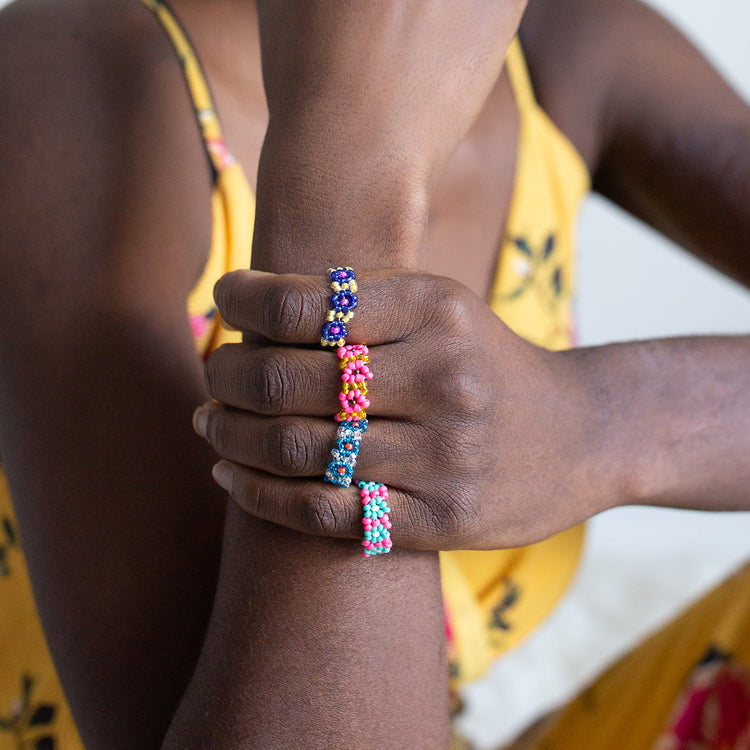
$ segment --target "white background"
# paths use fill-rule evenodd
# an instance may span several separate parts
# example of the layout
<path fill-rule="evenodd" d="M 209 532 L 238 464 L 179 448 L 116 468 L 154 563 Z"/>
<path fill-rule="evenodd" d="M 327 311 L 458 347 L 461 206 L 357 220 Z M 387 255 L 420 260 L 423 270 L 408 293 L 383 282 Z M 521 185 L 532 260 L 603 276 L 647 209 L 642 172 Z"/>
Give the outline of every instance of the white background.
<path fill-rule="evenodd" d="M 491 673 L 466 691 L 468 709 L 463 727 L 480 749 L 491 748 L 508 738 L 540 712 L 564 700 L 593 677 L 615 657 L 750 555 L 750 514 L 721 515 L 629 508 L 606 513 L 591 522 L 583 567 L 572 590 L 549 621 L 523 645 L 498 663 Z M 581 218 L 578 317 L 583 344 L 680 334 L 750 332 L 750 294 L 685 255 L 651 231 L 596 198 L 589 199 Z M 745 0 L 649 0 L 683 28 L 742 93 L 750 101 L 750 4 Z"/>

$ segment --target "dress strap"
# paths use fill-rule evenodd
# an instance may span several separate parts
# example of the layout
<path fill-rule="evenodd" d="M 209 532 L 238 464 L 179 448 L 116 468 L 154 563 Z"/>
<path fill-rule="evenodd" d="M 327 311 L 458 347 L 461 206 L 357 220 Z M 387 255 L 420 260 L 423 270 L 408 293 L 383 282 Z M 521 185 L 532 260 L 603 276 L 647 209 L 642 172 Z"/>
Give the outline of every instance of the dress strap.
<path fill-rule="evenodd" d="M 173 45 L 181 64 L 206 151 L 214 176 L 236 161 L 226 146 L 221 127 L 207 80 L 201 64 L 185 30 L 175 15 L 163 0 L 140 0 L 144 5 L 151 10 L 161 24 Z"/>
<path fill-rule="evenodd" d="M 506 67 L 519 109 L 523 110 L 536 105 L 536 100 L 528 69 L 519 38 L 515 36 L 510 45 L 506 57 Z"/>

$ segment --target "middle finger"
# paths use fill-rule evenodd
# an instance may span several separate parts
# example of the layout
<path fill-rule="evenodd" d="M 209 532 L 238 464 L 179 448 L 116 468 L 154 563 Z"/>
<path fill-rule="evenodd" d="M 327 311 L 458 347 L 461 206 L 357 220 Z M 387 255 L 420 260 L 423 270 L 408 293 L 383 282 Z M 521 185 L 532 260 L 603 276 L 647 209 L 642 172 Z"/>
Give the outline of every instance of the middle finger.
<path fill-rule="evenodd" d="M 272 346 L 260 347 L 254 344 L 227 344 L 215 351 L 208 360 L 205 371 L 207 388 L 212 398 L 231 406 L 265 416 L 292 415 L 330 417 L 340 410 L 339 394 L 342 386 L 340 362 L 334 352 Z M 414 391 L 421 377 L 408 343 L 400 342 L 371 349 L 369 366 L 374 377 L 367 382 L 368 398 L 371 404 L 366 411 L 373 416 L 409 419 L 413 406 L 420 402 L 419 394 Z"/>

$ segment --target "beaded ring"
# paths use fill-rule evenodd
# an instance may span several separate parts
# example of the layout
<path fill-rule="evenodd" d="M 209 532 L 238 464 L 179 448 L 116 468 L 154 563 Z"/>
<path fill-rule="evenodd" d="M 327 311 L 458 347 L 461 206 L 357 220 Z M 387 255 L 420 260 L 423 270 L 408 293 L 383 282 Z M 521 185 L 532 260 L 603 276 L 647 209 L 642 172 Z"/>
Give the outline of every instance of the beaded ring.
<path fill-rule="evenodd" d="M 372 379 L 373 374 L 369 367 L 369 350 L 365 344 L 358 345 L 345 345 L 339 348 L 337 352 L 340 362 L 342 389 L 339 395 L 341 410 L 334 417 L 337 422 L 366 420 L 366 410 L 371 404 L 367 397 L 368 391 L 367 382 Z"/>
<path fill-rule="evenodd" d="M 383 483 L 360 481 L 358 485 L 362 499 L 363 509 L 363 516 L 362 523 L 364 530 L 364 538 L 362 544 L 362 553 L 364 557 L 369 557 L 390 552 L 392 545 L 390 534 L 392 523 L 389 515 L 391 510 L 388 504 L 388 489 Z"/>
<path fill-rule="evenodd" d="M 340 363 L 342 387 L 339 397 L 342 409 L 333 418 L 341 424 L 338 430 L 336 443 L 331 452 L 331 460 L 324 476 L 325 481 L 345 487 L 350 486 L 361 442 L 361 437 L 367 429 L 367 417 L 365 409 L 369 407 L 370 403 L 366 396 L 367 392 L 366 381 L 372 378 L 372 373 L 367 365 L 369 358 L 367 345 L 345 345 L 336 350 Z"/>
<path fill-rule="evenodd" d="M 350 267 L 337 267 L 328 269 L 333 294 L 329 298 L 331 308 L 328 313 L 326 322 L 321 329 L 321 346 L 344 346 L 348 332 L 347 324 L 352 318 L 357 305 L 357 298 L 356 294 L 358 290 L 354 270 Z"/>
<path fill-rule="evenodd" d="M 362 436 L 367 428 L 367 419 L 359 421 L 345 421 L 338 427 L 336 443 L 331 452 L 332 459 L 329 463 L 324 476 L 325 481 L 344 487 L 349 487 L 351 483 L 356 461 L 360 448 Z"/>
<path fill-rule="evenodd" d="M 337 346 L 342 385 L 339 397 L 341 409 L 334 417 L 339 423 L 336 440 L 324 477 L 325 481 L 345 488 L 350 486 L 360 449 L 362 437 L 368 426 L 366 410 L 371 405 L 368 396 L 368 383 L 374 376 L 369 367 L 369 350 L 365 344 L 345 344 L 348 333 L 347 323 L 352 319 L 357 305 L 357 285 L 354 272 L 350 266 L 328 269 L 333 293 L 329 298 L 331 306 L 321 332 L 321 346 Z M 366 557 L 388 553 L 393 545 L 390 536 L 391 523 L 387 487 L 381 483 L 361 481 L 358 484 L 362 498 L 364 538 L 362 544 L 362 554 Z"/>

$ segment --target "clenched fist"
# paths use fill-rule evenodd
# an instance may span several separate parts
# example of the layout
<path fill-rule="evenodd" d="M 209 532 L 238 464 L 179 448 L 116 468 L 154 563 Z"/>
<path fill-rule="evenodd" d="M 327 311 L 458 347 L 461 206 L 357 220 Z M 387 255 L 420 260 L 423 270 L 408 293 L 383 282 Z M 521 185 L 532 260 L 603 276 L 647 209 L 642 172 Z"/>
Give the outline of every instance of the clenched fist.
<path fill-rule="evenodd" d="M 511 332 L 483 301 L 458 282 L 421 273 L 382 271 L 359 275 L 359 307 L 349 327 L 349 343 L 362 342 L 370 347 L 369 422 L 354 477 L 386 483 L 389 489 L 394 544 L 423 549 L 492 549 L 533 543 L 563 530 L 608 507 L 612 494 L 595 400 L 590 395 L 586 363 L 576 352 L 551 352 L 532 345 Z M 319 349 L 320 330 L 329 306 L 329 292 L 324 276 L 279 275 L 243 270 L 228 274 L 216 285 L 216 300 L 225 322 L 245 332 L 245 343 L 221 346 L 209 359 L 206 369 L 207 388 L 214 399 L 196 412 L 195 427 L 224 459 L 215 468 L 215 477 L 247 513 L 311 534 L 355 538 L 361 537 L 361 504 L 355 487 L 346 489 L 322 482 L 338 427 L 333 418 L 339 407 L 340 373 L 335 351 Z"/>

